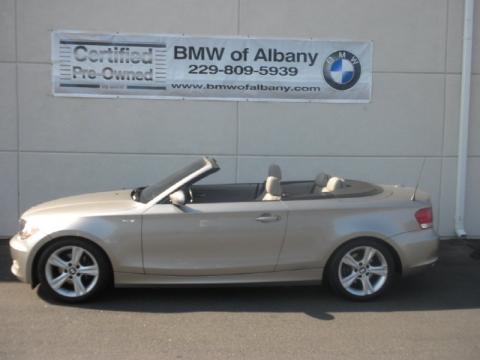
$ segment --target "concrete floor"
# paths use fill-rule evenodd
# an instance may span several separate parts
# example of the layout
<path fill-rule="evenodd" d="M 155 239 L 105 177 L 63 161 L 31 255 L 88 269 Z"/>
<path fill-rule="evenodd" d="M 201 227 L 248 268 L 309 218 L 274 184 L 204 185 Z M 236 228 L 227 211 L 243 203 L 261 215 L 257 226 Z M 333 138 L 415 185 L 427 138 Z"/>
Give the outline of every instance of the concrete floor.
<path fill-rule="evenodd" d="M 93 303 L 76 306 L 57 305 L 37 291 L 13 279 L 9 272 L 10 261 L 6 241 L 0 241 L 0 359 L 281 359 L 480 359 L 480 267 L 479 252 L 473 250 L 480 242 L 442 241 L 441 260 L 438 266 L 425 273 L 398 281 L 387 295 L 371 303 L 353 303 L 335 297 L 322 287 L 314 286 L 293 287 L 184 289 L 114 289 Z"/>

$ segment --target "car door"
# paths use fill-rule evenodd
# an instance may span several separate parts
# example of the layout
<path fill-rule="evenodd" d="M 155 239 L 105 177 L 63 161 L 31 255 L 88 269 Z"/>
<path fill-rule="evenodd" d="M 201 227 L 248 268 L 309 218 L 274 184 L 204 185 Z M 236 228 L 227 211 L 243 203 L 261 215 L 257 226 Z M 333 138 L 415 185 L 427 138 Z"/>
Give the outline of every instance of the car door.
<path fill-rule="evenodd" d="M 287 211 L 283 201 L 253 201 L 249 202 L 187 204 L 180 207 L 169 204 L 155 204 L 143 214 L 142 234 L 144 267 L 147 274 L 180 275 L 221 275 L 264 272 L 274 271 L 285 234 L 287 221 Z"/>

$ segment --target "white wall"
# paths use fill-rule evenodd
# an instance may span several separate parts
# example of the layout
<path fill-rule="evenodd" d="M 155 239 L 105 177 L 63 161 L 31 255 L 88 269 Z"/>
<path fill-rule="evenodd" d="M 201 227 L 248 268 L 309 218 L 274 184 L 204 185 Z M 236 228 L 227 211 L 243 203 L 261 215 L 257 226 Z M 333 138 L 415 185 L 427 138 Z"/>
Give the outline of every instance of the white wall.
<path fill-rule="evenodd" d="M 463 0 L 338 0 L 334 2 L 321 0 L 170 0 L 166 1 L 88 0 L 0 0 L 0 236 L 15 233 L 17 215 L 33 204 L 56 197 L 83 192 L 135 186 L 151 182 L 199 155 L 208 154 L 217 157 L 223 169 L 212 181 L 225 182 L 261 180 L 269 163 L 277 162 L 283 167 L 286 179 L 310 178 L 322 170 L 348 177 L 364 179 L 380 183 L 396 183 L 414 185 L 424 156 L 427 160 L 420 187 L 431 193 L 439 232 L 444 236 L 453 235 L 453 224 L 463 20 Z M 243 35 L 365 40 L 374 40 L 373 98 L 370 104 L 269 103 L 58 98 L 51 95 L 50 30 L 67 29 L 105 32 L 176 33 L 215 35 Z M 471 128 L 467 207 L 467 233 L 480 237 L 480 222 L 475 220 L 480 208 L 480 125 L 480 5 L 476 10 Z"/>

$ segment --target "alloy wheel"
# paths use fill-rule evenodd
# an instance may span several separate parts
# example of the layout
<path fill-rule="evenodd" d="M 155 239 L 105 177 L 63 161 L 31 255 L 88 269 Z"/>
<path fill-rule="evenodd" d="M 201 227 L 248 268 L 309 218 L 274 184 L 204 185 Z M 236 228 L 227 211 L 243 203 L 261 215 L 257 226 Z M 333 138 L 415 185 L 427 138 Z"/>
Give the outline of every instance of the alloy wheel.
<path fill-rule="evenodd" d="M 384 255 L 377 249 L 371 246 L 358 246 L 348 251 L 340 260 L 338 268 L 338 274 L 341 285 L 349 294 L 360 297 L 374 294 L 381 290 L 387 280 L 389 270 L 387 261 Z"/>
<path fill-rule="evenodd" d="M 58 294 L 66 297 L 73 298 L 84 296 L 94 289 L 99 279 L 99 266 L 97 261 L 93 255 L 85 249 L 79 246 L 63 246 L 53 252 L 48 258 L 45 265 L 45 276 L 48 283 L 52 290 Z"/>

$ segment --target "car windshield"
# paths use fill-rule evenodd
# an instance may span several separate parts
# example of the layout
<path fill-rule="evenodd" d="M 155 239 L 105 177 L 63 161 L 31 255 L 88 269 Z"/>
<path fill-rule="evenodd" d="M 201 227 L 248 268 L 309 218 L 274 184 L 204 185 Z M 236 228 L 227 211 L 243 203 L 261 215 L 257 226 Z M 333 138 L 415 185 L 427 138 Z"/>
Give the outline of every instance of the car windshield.
<path fill-rule="evenodd" d="M 145 187 L 141 192 L 139 197 L 139 201 L 143 203 L 147 203 L 153 199 L 161 193 L 176 183 L 190 174 L 200 169 L 206 165 L 206 161 L 203 159 L 196 161 L 181 169 L 168 176 L 156 184 Z"/>

